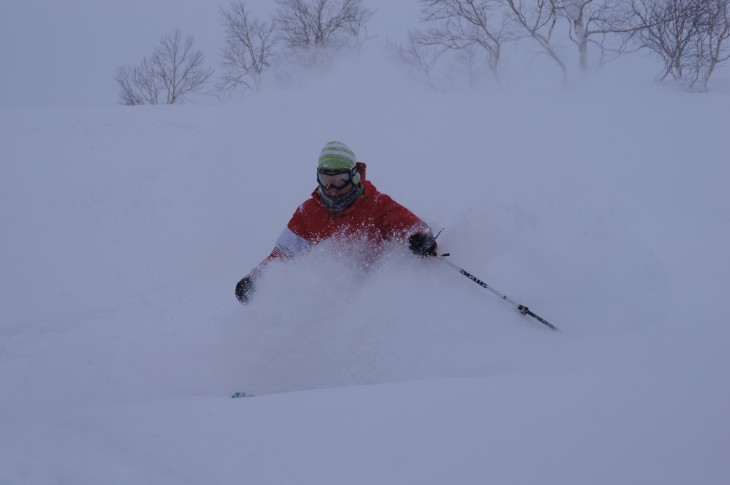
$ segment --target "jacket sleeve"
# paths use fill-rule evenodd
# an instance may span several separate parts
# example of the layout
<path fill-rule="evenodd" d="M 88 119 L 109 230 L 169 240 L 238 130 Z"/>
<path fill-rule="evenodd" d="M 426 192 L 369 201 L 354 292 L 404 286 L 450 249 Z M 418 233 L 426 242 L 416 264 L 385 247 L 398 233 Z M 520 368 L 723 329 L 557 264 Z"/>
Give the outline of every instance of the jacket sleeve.
<path fill-rule="evenodd" d="M 249 274 L 255 279 L 270 261 L 283 259 L 290 259 L 308 250 L 313 244 L 313 242 L 295 233 L 290 227 L 296 227 L 296 222 L 298 217 L 302 217 L 301 212 L 301 208 L 299 208 L 292 217 L 288 224 L 281 233 L 277 239 L 274 247 L 270 254 L 257 266 Z"/>
<path fill-rule="evenodd" d="M 312 242 L 297 234 L 287 226 L 281 233 L 277 239 L 275 246 L 270 254 L 265 261 L 269 261 L 273 259 L 288 259 L 296 256 L 306 251 L 312 246 Z"/>

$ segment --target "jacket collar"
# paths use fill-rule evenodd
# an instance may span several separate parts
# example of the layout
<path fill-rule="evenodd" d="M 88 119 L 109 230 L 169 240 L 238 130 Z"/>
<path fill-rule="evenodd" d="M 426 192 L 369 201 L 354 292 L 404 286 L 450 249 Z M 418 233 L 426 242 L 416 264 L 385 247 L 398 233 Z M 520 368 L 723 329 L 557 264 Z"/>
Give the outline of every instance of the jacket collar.
<path fill-rule="evenodd" d="M 366 171 L 367 165 L 363 162 L 357 162 L 355 166 L 356 169 L 360 175 L 361 194 L 348 206 L 342 210 L 336 211 L 331 210 L 322 200 L 320 197 L 320 189 L 318 186 L 311 194 L 314 199 L 320 204 L 329 210 L 334 214 L 343 214 L 348 212 L 354 208 L 363 197 L 365 197 L 372 187 L 372 184 L 367 181 L 366 176 Z"/>

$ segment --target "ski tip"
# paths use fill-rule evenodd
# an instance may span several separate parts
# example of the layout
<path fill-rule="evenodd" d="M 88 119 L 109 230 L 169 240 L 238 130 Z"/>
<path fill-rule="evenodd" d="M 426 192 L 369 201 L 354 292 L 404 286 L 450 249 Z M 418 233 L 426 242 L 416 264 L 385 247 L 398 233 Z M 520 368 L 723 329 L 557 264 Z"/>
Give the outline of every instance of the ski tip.
<path fill-rule="evenodd" d="M 234 392 L 231 396 L 231 398 L 235 399 L 239 398 L 252 397 L 255 395 L 249 393 L 243 392 Z"/>

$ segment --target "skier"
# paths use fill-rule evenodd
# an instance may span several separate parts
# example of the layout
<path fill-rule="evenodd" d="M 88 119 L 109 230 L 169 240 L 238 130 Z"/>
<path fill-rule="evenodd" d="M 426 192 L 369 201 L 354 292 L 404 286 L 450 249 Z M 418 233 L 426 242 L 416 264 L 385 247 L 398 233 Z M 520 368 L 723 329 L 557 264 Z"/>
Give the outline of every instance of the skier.
<path fill-rule="evenodd" d="M 366 164 L 356 161 L 354 152 L 344 143 L 333 141 L 326 144 L 320 153 L 317 169 L 317 180 L 319 185 L 310 198 L 297 208 L 287 226 L 278 238 L 270 255 L 265 259 L 236 285 L 235 294 L 240 303 L 247 303 L 255 287 L 255 280 L 268 262 L 278 259 L 290 259 L 304 252 L 320 242 L 331 239 L 337 240 L 351 238 L 362 240 L 375 249 L 385 243 L 403 241 L 418 256 L 436 255 L 437 245 L 429 226 L 409 210 L 377 190 L 373 184 L 366 179 Z"/>

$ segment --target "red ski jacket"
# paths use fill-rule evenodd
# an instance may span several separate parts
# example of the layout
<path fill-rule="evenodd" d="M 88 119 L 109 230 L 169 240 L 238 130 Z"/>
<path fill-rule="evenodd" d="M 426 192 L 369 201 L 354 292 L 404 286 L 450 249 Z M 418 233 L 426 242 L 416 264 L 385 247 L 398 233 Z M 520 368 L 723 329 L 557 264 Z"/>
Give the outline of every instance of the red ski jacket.
<path fill-rule="evenodd" d="M 271 254 L 263 261 L 262 265 L 274 259 L 291 258 L 306 251 L 320 242 L 331 239 L 346 239 L 350 238 L 366 241 L 375 250 L 384 243 L 403 239 L 404 243 L 409 235 L 417 233 L 432 234 L 428 225 L 409 210 L 396 202 L 389 196 L 378 191 L 374 185 L 366 179 L 366 165 L 360 161 L 356 166 L 360 174 L 364 190 L 363 194 L 348 207 L 341 211 L 330 211 L 319 198 L 319 189 L 315 190 L 310 198 L 297 208 L 287 226 L 278 238 Z"/>

